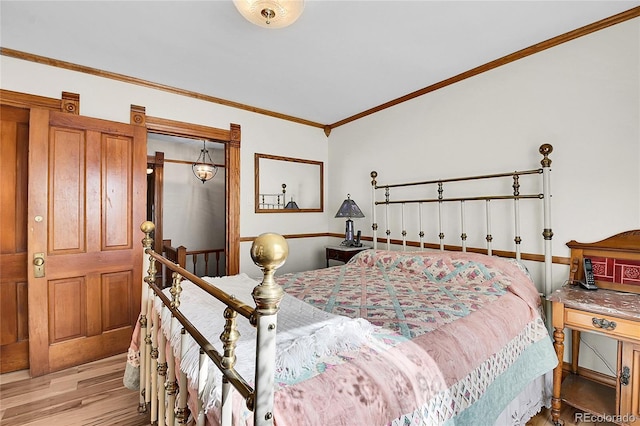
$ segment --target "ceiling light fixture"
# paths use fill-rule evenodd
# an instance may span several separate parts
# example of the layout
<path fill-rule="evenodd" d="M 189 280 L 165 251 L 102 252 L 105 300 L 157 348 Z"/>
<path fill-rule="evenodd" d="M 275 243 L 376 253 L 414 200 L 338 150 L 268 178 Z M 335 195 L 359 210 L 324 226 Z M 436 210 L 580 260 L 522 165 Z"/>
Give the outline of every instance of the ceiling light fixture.
<path fill-rule="evenodd" d="M 217 166 L 214 165 L 212 160 L 206 148 L 206 140 L 203 140 L 203 147 L 199 156 L 195 163 L 193 163 L 192 167 L 194 175 L 204 183 L 205 182 L 210 180 L 216 175 L 217 171 Z"/>
<path fill-rule="evenodd" d="M 232 0 L 239 12 L 249 21 L 261 27 L 274 29 L 286 27 L 296 21 L 302 13 L 304 8 L 304 0 Z"/>

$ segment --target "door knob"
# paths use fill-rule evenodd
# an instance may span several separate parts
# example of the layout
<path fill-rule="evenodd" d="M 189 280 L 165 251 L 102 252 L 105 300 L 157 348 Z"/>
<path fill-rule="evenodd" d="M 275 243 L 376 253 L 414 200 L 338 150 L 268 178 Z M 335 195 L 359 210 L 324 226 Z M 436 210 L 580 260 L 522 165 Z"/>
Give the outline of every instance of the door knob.
<path fill-rule="evenodd" d="M 44 257 L 44 253 L 34 253 L 33 266 L 34 264 L 34 277 L 36 278 L 40 278 L 45 276 L 45 272 L 44 265 L 45 261 Z"/>

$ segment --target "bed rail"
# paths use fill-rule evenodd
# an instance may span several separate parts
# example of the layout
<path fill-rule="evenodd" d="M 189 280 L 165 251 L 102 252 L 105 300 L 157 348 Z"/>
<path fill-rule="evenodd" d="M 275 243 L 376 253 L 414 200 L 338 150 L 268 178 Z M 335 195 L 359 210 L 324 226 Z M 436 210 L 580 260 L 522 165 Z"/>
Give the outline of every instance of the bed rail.
<path fill-rule="evenodd" d="M 150 410 L 151 423 L 161 425 L 186 424 L 190 414 L 187 405 L 187 379 L 184 372 L 175 370 L 175 357 L 170 347 L 165 354 L 166 339 L 163 333 L 159 333 L 160 319 L 153 304 L 156 295 L 171 313 L 171 330 L 181 329 L 182 357 L 186 350 L 186 336 L 190 335 L 200 347 L 199 380 L 199 395 L 203 385 L 202 377 L 206 376 L 206 356 L 210 359 L 222 373 L 222 396 L 220 417 L 223 425 L 231 425 L 232 386 L 242 395 L 248 408 L 254 412 L 254 425 L 273 425 L 272 415 L 275 359 L 275 333 L 277 322 L 278 306 L 283 295 L 283 291 L 273 278 L 276 269 L 284 263 L 288 254 L 287 242 L 278 234 L 263 234 L 254 241 L 251 250 L 252 259 L 263 270 L 263 281 L 252 290 L 256 308 L 251 307 L 203 280 L 174 262 L 166 259 L 152 250 L 153 241 L 150 235 L 154 228 L 153 222 L 145 222 L 140 226 L 146 237 L 142 241 L 144 247 L 146 275 L 142 291 L 140 325 L 140 335 L 143 342 L 140 346 L 140 397 L 139 412 Z M 180 311 L 181 282 L 184 277 L 228 307 L 224 310 L 225 325 L 220 338 L 223 344 L 223 354 L 219 353 Z M 257 330 L 257 345 L 260 349 L 258 354 L 253 388 L 235 369 L 235 349 L 239 334 L 236 327 L 237 314 L 248 320 Z M 157 263 L 172 271 L 171 300 L 167 297 L 156 283 Z M 203 425 L 205 421 L 202 402 L 198 401 L 197 413 L 193 413 L 196 424 Z M 177 408 L 166 410 L 164 406 Z"/>
<path fill-rule="evenodd" d="M 439 250 L 445 250 L 442 207 L 446 203 L 458 203 L 460 211 L 460 246 L 462 251 L 467 251 L 466 204 L 470 202 L 484 202 L 485 206 L 486 254 L 493 255 L 492 214 L 492 201 L 505 200 L 513 200 L 515 259 L 521 260 L 521 237 L 520 200 L 531 199 L 540 199 L 543 204 L 543 227 L 545 269 L 544 276 L 544 297 L 551 292 L 551 271 L 552 263 L 551 242 L 552 238 L 550 204 L 550 179 L 551 161 L 548 155 L 554 150 L 550 144 L 542 144 L 538 150 L 543 157 L 540 163 L 542 167 L 534 169 L 501 173 L 433 180 L 388 184 L 378 184 L 378 172 L 371 171 L 373 249 L 377 248 L 379 242 L 386 242 L 386 248 L 390 249 L 392 245 L 390 218 L 392 206 L 399 207 L 400 223 L 400 243 L 405 251 L 408 244 L 406 227 L 407 221 L 407 205 L 416 205 L 418 220 L 418 248 L 427 249 L 423 221 L 423 205 L 437 203 L 437 211 Z M 489 195 L 457 196 L 445 197 L 445 183 L 503 179 L 512 178 L 512 192 Z M 436 187 L 437 197 L 431 198 L 417 197 L 396 199 L 392 197 L 392 189 L 419 186 Z M 529 175 L 542 175 L 542 192 L 529 194 L 520 193 L 521 186 L 520 178 Z M 385 237 L 378 238 L 377 206 L 384 206 Z M 378 190 L 384 190 L 384 200 L 378 201 L 376 196 Z"/>

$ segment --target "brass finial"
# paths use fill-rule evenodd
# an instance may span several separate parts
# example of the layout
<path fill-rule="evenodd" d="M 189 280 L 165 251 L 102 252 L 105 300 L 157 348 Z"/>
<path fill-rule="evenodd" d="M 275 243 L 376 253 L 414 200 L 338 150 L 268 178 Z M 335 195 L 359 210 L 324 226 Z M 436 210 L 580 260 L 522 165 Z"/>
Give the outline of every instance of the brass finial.
<path fill-rule="evenodd" d="M 370 174 L 370 175 L 372 179 L 372 186 L 375 186 L 377 183 L 376 179 L 378 174 L 377 173 L 376 171 L 372 171 Z"/>
<path fill-rule="evenodd" d="M 548 157 L 548 156 L 553 150 L 553 148 L 551 144 L 544 144 L 540 146 L 539 150 L 540 154 L 542 154 L 544 158 L 541 161 L 541 165 L 544 167 L 550 167 L 552 161 Z"/>
<path fill-rule="evenodd" d="M 272 233 L 265 233 L 257 237 L 253 242 L 250 253 L 254 263 L 263 269 L 264 278 L 261 284 L 254 289 L 253 294 L 257 309 L 260 313 L 271 314 L 277 312 L 278 305 L 284 293 L 282 287 L 278 285 L 273 278 L 275 271 L 284 264 L 288 255 L 288 245 L 284 237 L 278 234 Z"/>
<path fill-rule="evenodd" d="M 141 230 L 145 235 L 145 236 L 142 241 L 143 246 L 146 250 L 151 248 L 153 244 L 153 240 L 150 235 L 155 229 L 155 226 L 153 222 L 149 221 L 145 221 L 141 224 L 140 228 Z"/>

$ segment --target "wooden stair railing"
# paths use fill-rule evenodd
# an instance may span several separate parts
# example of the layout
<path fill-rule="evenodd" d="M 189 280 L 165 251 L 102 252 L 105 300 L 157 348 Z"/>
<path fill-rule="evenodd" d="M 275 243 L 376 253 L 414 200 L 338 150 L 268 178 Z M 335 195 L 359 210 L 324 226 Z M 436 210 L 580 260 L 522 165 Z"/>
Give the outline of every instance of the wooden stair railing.
<path fill-rule="evenodd" d="M 163 241 L 163 252 L 166 258 L 186 269 L 198 276 L 221 276 L 220 265 L 221 255 L 224 254 L 224 249 L 208 249 L 188 251 L 185 246 L 173 247 L 170 239 Z M 168 274 L 164 274 L 163 279 L 164 287 L 170 287 L 172 282 L 172 277 Z M 204 263 L 204 273 L 199 273 L 197 268 L 199 259 L 203 259 Z M 213 258 L 215 256 L 215 262 Z"/>

